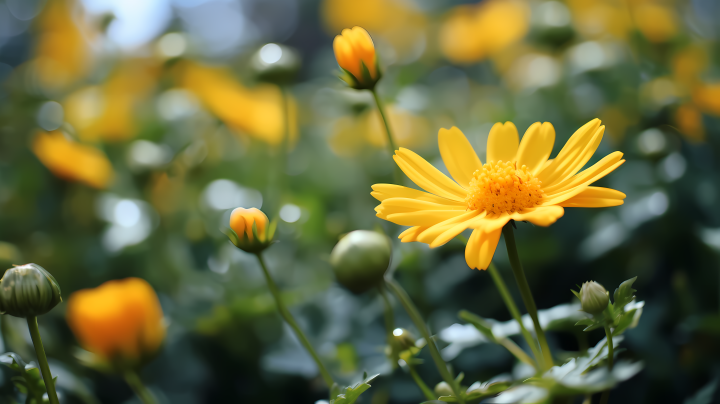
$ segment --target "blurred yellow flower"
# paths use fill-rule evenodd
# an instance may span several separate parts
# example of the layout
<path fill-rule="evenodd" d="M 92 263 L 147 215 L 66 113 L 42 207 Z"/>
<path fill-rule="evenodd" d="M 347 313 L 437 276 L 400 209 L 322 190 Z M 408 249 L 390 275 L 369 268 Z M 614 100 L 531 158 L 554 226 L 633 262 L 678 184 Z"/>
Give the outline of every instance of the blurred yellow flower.
<path fill-rule="evenodd" d="M 347 156 L 356 154 L 364 145 L 368 144 L 377 148 L 386 147 L 387 141 L 384 124 L 377 109 L 372 108 L 357 116 L 344 116 L 334 122 L 331 131 L 330 145 L 333 151 L 339 155 Z M 430 126 L 428 121 L 425 117 L 416 115 L 404 109 L 391 105 L 386 110 L 386 115 L 394 132 L 395 140 L 400 146 L 409 147 L 421 147 L 428 143 Z"/>
<path fill-rule="evenodd" d="M 321 13 L 327 32 L 334 34 L 348 27 L 360 26 L 380 37 L 392 46 L 396 57 L 400 59 L 416 56 L 418 48 L 424 49 L 427 24 L 427 17 L 409 0 L 324 0 L 321 6 Z"/>
<path fill-rule="evenodd" d="M 373 88 L 380 76 L 375 49 L 372 39 L 366 30 L 360 27 L 356 26 L 351 29 L 343 29 L 341 35 L 337 35 L 334 39 L 333 44 L 333 48 L 338 65 L 352 76 L 350 77 L 343 77 L 348 84 L 354 88 Z"/>
<path fill-rule="evenodd" d="M 142 102 L 146 100 L 156 83 L 159 71 L 159 67 L 155 62 L 143 60 L 132 60 L 124 63 L 114 72 L 110 76 L 106 82 L 98 86 L 90 86 L 79 89 L 67 97 L 63 103 L 65 110 L 66 121 L 74 127 L 80 139 L 87 141 L 96 141 L 102 139 L 108 141 L 122 141 L 135 137 L 138 131 L 136 123 L 136 115 Z"/>
<path fill-rule="evenodd" d="M 625 39 L 632 24 L 628 11 L 627 0 L 568 0 L 567 4 L 571 12 L 574 29 L 584 36 L 593 39 L 603 38 L 610 35 L 620 39 Z"/>
<path fill-rule="evenodd" d="M 703 141 L 705 137 L 705 131 L 702 119 L 702 113 L 691 103 L 680 105 L 675 112 L 674 118 L 678 130 L 690 140 L 697 141 Z"/>
<path fill-rule="evenodd" d="M 694 103 L 702 110 L 717 116 L 720 116 L 720 82 L 714 83 L 706 83 L 699 86 L 694 90 L 692 97 Z"/>
<path fill-rule="evenodd" d="M 32 150 L 41 162 L 56 176 L 68 180 L 81 182 L 96 188 L 102 189 L 107 187 L 112 180 L 114 175 L 112 165 L 105 155 L 98 149 L 69 140 L 59 131 L 40 132 L 36 135 L 32 145 Z"/>
<path fill-rule="evenodd" d="M 163 319 L 163 313 L 156 294 L 147 282 L 138 278 L 126 278 L 128 279 L 108 281 L 96 288 L 81 290 L 72 294 L 68 300 L 66 318 L 69 326 L 83 348 L 107 360 L 119 360 L 125 363 L 139 362 L 153 355 L 161 345 L 165 337 L 166 329 Z"/>
<path fill-rule="evenodd" d="M 86 40 L 72 13 L 74 2 L 58 0 L 47 3 L 42 13 L 38 19 L 38 39 L 36 47 L 36 53 L 35 66 L 41 86 L 51 89 L 61 89 L 72 84 L 80 78 L 85 76 L 89 70 L 91 58 L 90 49 Z"/>
<path fill-rule="evenodd" d="M 454 8 L 449 12 L 440 29 L 439 37 L 441 51 L 451 62 L 468 64 L 480 61 L 500 51 L 521 40 L 529 30 L 529 8 L 526 2 L 511 0 L 488 0 L 475 5 L 461 5 Z"/>
<path fill-rule="evenodd" d="M 208 109 L 232 129 L 242 132 L 271 145 L 280 145 L 285 136 L 286 126 L 282 93 L 277 86 L 270 84 L 260 84 L 252 88 L 247 88 L 235 79 L 229 70 L 219 67 L 210 67 L 192 63 L 186 63 L 180 66 L 180 80 L 182 85 L 197 96 Z M 291 144 L 297 136 L 297 107 L 294 99 L 290 98 L 287 106 L 289 114 L 289 139 Z"/>
<path fill-rule="evenodd" d="M 590 185 L 610 173 L 623 163 L 621 151 L 612 153 L 582 172 L 578 173 L 592 157 L 601 141 L 604 131 L 599 119 L 594 119 L 577 130 L 553 160 L 548 160 L 554 145 L 555 131 L 550 123 L 536 123 L 530 126 L 520 142 L 516 126 L 510 122 L 496 123 L 491 130 L 487 143 L 487 163 L 483 165 L 468 140 L 458 128 L 440 129 L 438 139 L 441 156 L 455 182 L 411 150 L 400 148 L 394 157 L 397 164 L 414 183 L 427 192 L 391 184 L 374 184 L 372 195 L 381 202 L 376 208 L 377 216 L 400 225 L 412 226 L 398 236 L 404 242 L 418 241 L 429 244 L 431 248 L 443 245 L 468 228 L 473 229 L 465 251 L 466 262 L 471 268 L 486 269 L 490 263 L 496 248 L 503 226 L 511 220 L 528 221 L 539 226 L 548 226 L 564 215 L 564 207 L 604 207 L 621 205 L 625 196 L 622 192 Z"/>
<path fill-rule="evenodd" d="M 255 226 L 259 241 L 265 241 L 265 234 L 269 221 L 266 215 L 261 211 L 256 208 L 251 208 L 247 209 L 239 207 L 232 211 L 229 224 L 231 229 L 241 238 L 245 234 L 250 242 L 254 241 L 253 229 L 253 225 Z"/>
<path fill-rule="evenodd" d="M 657 43 L 666 42 L 674 37 L 678 31 L 677 21 L 675 16 L 676 12 L 668 7 L 663 5 L 652 2 L 645 2 L 631 8 L 631 12 L 638 29 L 650 42 Z"/>

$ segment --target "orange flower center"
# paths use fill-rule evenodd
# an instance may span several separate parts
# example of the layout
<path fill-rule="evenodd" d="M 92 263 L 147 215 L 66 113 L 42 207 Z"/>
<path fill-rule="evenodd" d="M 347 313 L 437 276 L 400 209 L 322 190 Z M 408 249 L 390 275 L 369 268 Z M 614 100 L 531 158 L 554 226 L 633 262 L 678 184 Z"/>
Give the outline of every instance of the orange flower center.
<path fill-rule="evenodd" d="M 517 162 L 490 161 L 474 172 L 473 177 L 469 184 L 467 196 L 465 200 L 469 209 L 474 210 L 486 211 L 490 214 L 512 213 L 535 206 L 540 202 L 544 195 L 541 186 L 541 181 L 533 175 L 525 165 L 518 169 Z"/>

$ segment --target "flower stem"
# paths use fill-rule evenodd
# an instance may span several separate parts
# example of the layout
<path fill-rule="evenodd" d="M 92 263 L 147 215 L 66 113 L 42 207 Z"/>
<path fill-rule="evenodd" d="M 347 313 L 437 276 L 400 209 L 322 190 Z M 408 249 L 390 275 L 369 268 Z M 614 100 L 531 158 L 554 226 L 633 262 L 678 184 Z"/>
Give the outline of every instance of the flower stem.
<path fill-rule="evenodd" d="M 152 394 L 143 383 L 140 378 L 136 372 L 131 370 L 124 373 L 124 378 L 126 382 L 130 387 L 139 399 L 145 404 L 156 404 L 157 401 Z"/>
<path fill-rule="evenodd" d="M 395 294 L 418 329 L 425 340 L 433 360 L 440 374 L 446 383 L 451 386 L 453 392 L 460 404 L 465 404 L 464 397 L 461 392 L 458 384 L 449 370 L 432 338 L 428 329 L 418 310 L 403 288 L 394 279 L 386 279 L 386 283 L 391 291 Z"/>
<path fill-rule="evenodd" d="M 614 350 L 612 337 L 612 333 L 608 324 L 604 327 L 607 339 L 608 351 L 608 371 L 612 372 L 614 364 Z M 601 397 L 600 404 L 607 404 L 609 399 L 610 389 L 604 391 Z"/>
<path fill-rule="evenodd" d="M 388 120 L 385 113 L 383 104 L 382 104 L 376 90 L 373 88 L 371 91 L 374 97 L 377 106 L 385 127 L 388 143 L 389 152 L 392 159 L 397 149 Z M 395 181 L 399 186 L 402 182 L 402 173 L 399 167 L 395 164 L 394 173 L 395 177 Z"/>
<path fill-rule="evenodd" d="M 543 358 L 538 347 L 537 342 L 523 324 L 520 313 L 502 277 L 493 263 L 490 263 L 488 270 L 502 298 L 515 321 L 518 323 L 522 334 L 533 353 L 536 362 L 535 365 L 537 371 L 540 371 L 545 368 Z"/>
<path fill-rule="evenodd" d="M 262 257 L 261 253 L 255 253 L 261 266 L 269 288 L 275 300 L 279 312 L 284 319 L 291 327 L 300 341 L 315 361 L 323 378 L 329 389 L 332 389 L 335 383 L 332 377 L 322 363 L 319 357 L 292 315 L 282 301 L 279 289 L 272 278 Z"/>
<path fill-rule="evenodd" d="M 56 392 L 55 385 L 48 363 L 39 331 L 37 320 L 36 316 L 28 316 L 27 321 L 32 341 L 35 349 L 44 383 L 47 391 L 49 402 L 52 404 L 59 404 L 58 396 Z"/>
<path fill-rule="evenodd" d="M 505 238 L 506 245 L 510 263 L 524 303 L 529 314 L 532 318 L 536 334 L 544 359 L 545 371 L 553 366 L 553 358 L 544 333 L 539 322 L 536 305 L 521 263 L 520 262 L 514 237 L 513 227 L 513 223 L 510 222 L 504 226 L 502 231 Z"/>
<path fill-rule="evenodd" d="M 396 343 L 393 334 L 395 327 L 394 315 L 392 306 L 384 286 L 382 284 L 378 286 L 378 291 L 384 303 L 384 316 L 387 339 L 387 343 L 390 349 L 390 353 L 389 358 L 391 361 L 392 368 L 394 369 L 398 366 L 399 354 L 399 350 Z"/>
<path fill-rule="evenodd" d="M 436 400 L 437 398 L 433 391 L 429 388 L 419 375 L 415 369 L 414 366 L 408 363 L 407 365 L 410 374 L 413 379 L 421 390 L 425 397 L 429 400 Z"/>

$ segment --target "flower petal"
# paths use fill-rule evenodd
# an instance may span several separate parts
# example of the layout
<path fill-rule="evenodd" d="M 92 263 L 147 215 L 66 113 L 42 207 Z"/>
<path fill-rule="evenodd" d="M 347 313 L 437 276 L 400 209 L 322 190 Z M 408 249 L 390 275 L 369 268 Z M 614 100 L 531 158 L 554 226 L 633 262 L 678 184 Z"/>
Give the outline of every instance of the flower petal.
<path fill-rule="evenodd" d="M 397 224 L 405 226 L 432 226 L 444 221 L 461 215 L 465 213 L 464 211 L 454 210 L 423 210 L 423 211 L 389 214 L 385 217 L 380 216 L 379 212 L 377 216 Z"/>
<path fill-rule="evenodd" d="M 381 201 L 392 198 L 408 198 L 449 205 L 466 206 L 466 203 L 441 197 L 422 191 L 394 184 L 376 184 L 372 186 L 373 191 L 371 195 L 378 200 Z"/>
<path fill-rule="evenodd" d="M 594 119 L 584 125 L 575 132 L 555 158 L 552 163 L 539 172 L 537 176 L 542 182 L 546 186 L 552 185 L 557 182 L 561 181 L 567 177 L 567 173 L 573 169 L 576 165 L 586 157 L 587 152 L 592 151 L 588 154 L 592 155 L 597 147 L 591 149 L 587 147 L 593 144 L 593 140 L 599 141 L 596 137 L 600 123 L 600 119 Z M 582 166 L 582 165 L 575 170 L 575 174 Z M 587 161 L 586 159 L 583 166 Z"/>
<path fill-rule="evenodd" d="M 624 162 L 622 159 L 623 152 L 613 152 L 582 172 L 561 182 L 549 187 L 542 187 L 545 193 L 547 198 L 552 198 L 570 189 L 583 185 L 589 185 L 608 174 Z"/>
<path fill-rule="evenodd" d="M 480 229 L 475 229 L 471 235 L 466 247 L 465 254 L 466 262 L 471 269 L 487 269 L 494 255 L 502 230 L 498 229 L 487 234 Z"/>
<path fill-rule="evenodd" d="M 593 208 L 617 206 L 621 205 L 624 203 L 623 199 L 627 196 L 623 193 L 613 189 L 598 187 L 587 187 L 584 191 L 569 199 L 561 203 L 560 206 L 567 207 L 580 207 Z"/>
<path fill-rule="evenodd" d="M 427 229 L 427 227 L 415 226 L 407 229 L 401 233 L 398 237 L 404 243 L 417 241 L 417 236 L 425 230 Z"/>
<path fill-rule="evenodd" d="M 515 213 L 512 215 L 512 219 L 518 221 L 528 221 L 536 225 L 546 227 L 556 222 L 564 213 L 564 209 L 556 205 L 548 206 L 526 209 L 520 212 Z"/>
<path fill-rule="evenodd" d="M 487 146 L 487 162 L 509 161 L 513 161 L 517 153 L 519 142 L 518 132 L 516 126 L 511 122 L 506 122 L 505 124 L 497 123 L 491 128 L 488 139 Z"/>
<path fill-rule="evenodd" d="M 485 216 L 486 212 L 480 212 L 475 210 L 471 210 L 462 215 L 456 217 L 437 224 L 427 229 L 420 234 L 417 239 L 418 241 L 429 244 L 432 249 L 446 243 L 466 229 L 468 228 L 472 220 L 479 216 Z"/>
<path fill-rule="evenodd" d="M 473 173 L 482 167 L 481 161 L 474 150 L 471 144 L 466 137 L 458 128 L 453 126 L 450 130 L 442 128 L 439 130 L 438 141 L 441 156 L 447 168 L 451 175 L 461 186 L 466 187 L 470 182 L 473 177 Z"/>
<path fill-rule="evenodd" d="M 416 184 L 427 191 L 442 197 L 458 201 L 464 201 L 467 194 L 465 190 L 417 154 L 405 148 L 400 148 L 395 154 L 394 159 L 403 172 Z"/>
<path fill-rule="evenodd" d="M 554 145 L 555 137 L 555 131 L 553 126 L 548 122 L 543 123 L 537 122 L 528 128 L 523 137 L 518 148 L 517 156 L 518 166 L 526 165 L 534 175 L 543 168 L 551 153 Z"/>

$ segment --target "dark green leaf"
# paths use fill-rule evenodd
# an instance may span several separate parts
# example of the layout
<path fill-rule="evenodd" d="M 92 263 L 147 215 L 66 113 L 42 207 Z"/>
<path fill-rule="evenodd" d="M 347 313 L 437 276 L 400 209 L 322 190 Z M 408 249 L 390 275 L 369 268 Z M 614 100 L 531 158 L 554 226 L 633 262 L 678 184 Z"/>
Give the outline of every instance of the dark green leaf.
<path fill-rule="evenodd" d="M 615 291 L 613 297 L 614 304 L 615 308 L 622 308 L 629 303 L 635 298 L 635 294 L 636 290 L 632 288 L 632 285 L 638 277 L 634 277 L 621 283 L 619 287 Z"/>
<path fill-rule="evenodd" d="M 335 399 L 330 402 L 330 404 L 351 404 L 355 403 L 362 393 L 369 389 L 372 386 L 368 383 L 378 376 L 377 374 L 370 377 L 366 377 L 360 382 L 352 386 L 346 388 L 344 393 L 338 395 Z"/>

